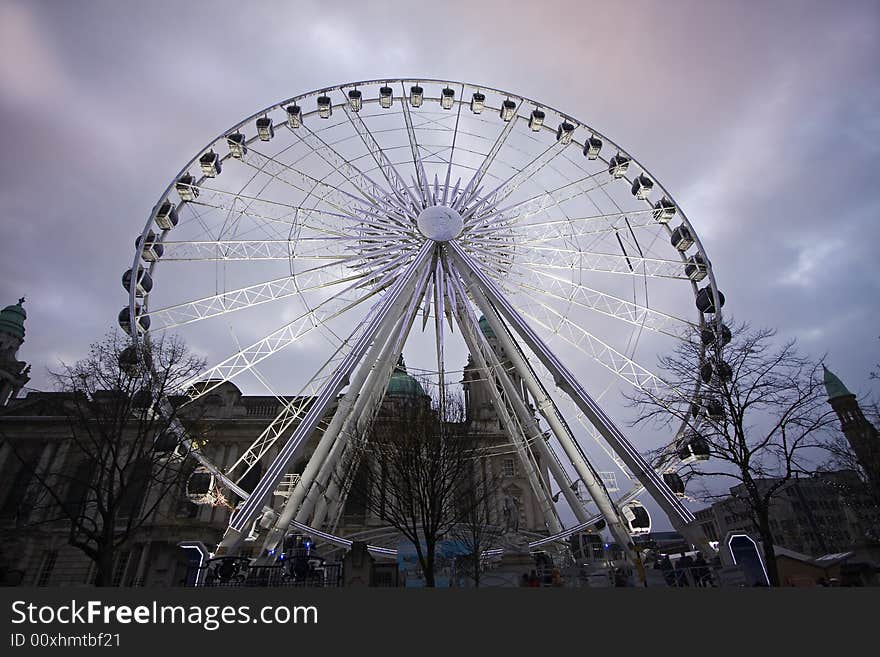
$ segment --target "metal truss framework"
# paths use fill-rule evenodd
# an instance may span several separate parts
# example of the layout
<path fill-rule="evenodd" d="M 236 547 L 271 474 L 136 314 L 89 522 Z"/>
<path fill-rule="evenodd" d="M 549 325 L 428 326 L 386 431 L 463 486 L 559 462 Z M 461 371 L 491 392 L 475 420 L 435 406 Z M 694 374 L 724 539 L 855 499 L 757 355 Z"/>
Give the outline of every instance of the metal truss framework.
<path fill-rule="evenodd" d="M 689 511 L 610 418 L 579 377 L 547 344 L 551 338 L 572 348 L 624 384 L 660 397 L 670 386 L 638 361 L 634 345 L 642 331 L 678 341 L 707 325 L 720 329 L 722 301 L 708 257 L 685 214 L 644 168 L 603 135 L 570 116 L 515 94 L 454 82 L 401 80 L 390 101 L 351 95 L 352 91 L 388 88 L 388 81 L 369 81 L 316 91 L 262 110 L 214 140 L 182 170 L 157 203 L 139 239 L 133 266 L 155 278 L 160 269 L 213 266 L 225 282 L 213 293 L 175 300 L 129 286 L 128 324 L 136 345 L 156 331 L 206 325 L 217 317 L 253 316 L 254 310 L 296 301 L 299 311 L 282 315 L 283 324 L 215 363 L 188 384 L 190 403 L 247 372 L 264 381 L 259 369 L 282 351 L 323 335 L 335 349 L 295 396 L 283 398 L 279 413 L 233 464 L 214 464 L 176 423 L 184 450 L 216 476 L 218 484 L 241 497 L 219 550 L 233 553 L 261 518 L 264 554 L 270 554 L 292 526 L 343 547 L 348 539 L 333 535 L 345 499 L 344 472 L 355 466 L 351 443 L 366 432 L 382 400 L 392 371 L 419 317 L 424 331 L 432 318 L 441 409 L 449 386 L 447 332 L 457 328 L 481 378 L 489 383 L 492 404 L 544 516 L 548 535 L 533 546 L 561 539 L 604 518 L 616 541 L 628 549 L 632 541 L 620 509 L 645 490 L 692 543 L 700 543 Z M 556 400 L 560 395 L 575 407 L 574 420 L 583 425 L 633 485 L 617 498 L 580 444 Z M 683 280 L 695 295 L 704 277 L 710 308 L 693 319 L 653 305 L 647 288 Z M 422 222 L 424 209 L 441 206 L 460 218 L 460 230 L 451 238 L 437 239 Z M 257 118 L 274 117 L 266 127 L 211 164 L 216 149 Z M 579 523 L 564 530 L 542 467 L 546 467 Z M 322 421 L 327 424 L 303 472 L 290 477 L 291 465 L 304 456 L 306 442 Z M 591 318 L 631 330 L 629 344 L 598 333 Z M 179 223 L 168 228 L 160 221 L 174 189 L 180 195 Z M 480 311 L 504 350 L 504 362 L 488 343 L 475 312 Z M 239 485 L 246 473 L 265 460 L 267 467 L 252 491 Z M 259 271 L 260 280 L 228 285 L 225 276 L 242 270 Z M 238 172 L 234 186 L 224 185 L 220 165 Z M 614 190 L 623 185 L 639 201 L 635 207 Z M 694 391 L 676 391 L 684 404 L 700 390 L 696 374 Z M 415 89 L 430 83 L 438 90 L 417 99 Z M 594 139 L 600 139 L 606 151 L 586 156 Z M 622 157 L 639 175 L 613 169 Z M 591 497 L 586 504 L 574 490 L 581 481 Z M 280 264 L 290 271 L 266 277 L 262 272 Z M 200 179 L 182 177 L 196 165 L 205 173 Z M 678 234 L 667 225 L 672 215 L 682 219 Z M 372 547 L 375 554 L 392 555 L 394 550 Z M 141 314 L 150 316 L 150 327 L 141 327 Z M 335 111 L 340 120 L 321 125 Z M 497 126 L 484 117 L 500 113 Z M 272 145 L 284 133 L 286 147 Z M 652 187 L 662 202 L 648 200 Z M 318 108 L 305 109 L 319 95 Z M 671 465 L 672 449 L 661 465 Z M 427 102 L 441 108 L 427 113 Z"/>

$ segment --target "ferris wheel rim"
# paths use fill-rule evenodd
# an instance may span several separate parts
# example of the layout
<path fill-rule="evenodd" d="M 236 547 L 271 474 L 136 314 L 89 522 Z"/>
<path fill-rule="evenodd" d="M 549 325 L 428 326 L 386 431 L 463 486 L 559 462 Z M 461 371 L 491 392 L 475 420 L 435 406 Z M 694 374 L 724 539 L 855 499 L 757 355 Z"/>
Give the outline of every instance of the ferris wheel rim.
<path fill-rule="evenodd" d="M 620 148 L 617 143 L 588 124 L 554 108 L 527 97 L 484 85 L 440 79 L 416 78 L 388 78 L 345 83 L 321 88 L 277 102 L 247 117 L 213 139 L 189 161 L 167 187 L 153 208 L 141 234 L 140 247 L 135 250 L 132 272 L 142 265 L 142 253 L 149 232 L 154 227 L 157 214 L 163 203 L 170 197 L 176 181 L 196 165 L 201 156 L 232 133 L 255 119 L 283 107 L 287 103 L 296 102 L 328 92 L 382 83 L 389 84 L 424 83 L 458 85 L 463 89 L 467 88 L 491 91 L 519 100 L 521 104 L 526 103 L 552 111 L 575 122 L 576 126 L 583 127 L 626 154 L 657 186 L 674 205 L 683 222 L 691 231 L 698 253 L 705 258 L 707 275 L 717 311 L 710 320 L 706 319 L 705 313 L 699 313 L 700 325 L 710 321 L 720 327 L 721 319 L 719 293 L 711 261 L 684 210 L 656 177 L 637 159 L 630 155 L 630 151 Z M 137 329 L 136 307 L 138 303 L 134 284 L 129 293 L 130 324 L 133 328 L 131 336 L 135 345 L 141 339 L 149 341 L 149 332 L 141 337 Z M 143 307 L 148 310 L 149 294 L 143 298 Z M 454 101 L 461 107 L 465 102 L 464 95 Z M 152 273 L 157 265 L 156 261 L 149 264 L 148 272 Z M 693 280 L 691 286 L 695 295 L 699 287 Z M 302 114 L 303 118 L 315 114 L 317 110 Z M 699 390 L 699 378 L 697 377 L 695 395 Z M 365 99 L 364 102 L 379 102 L 375 99 Z M 203 175 L 196 184 L 200 184 L 206 179 Z M 680 260 L 684 262 L 684 253 L 680 252 Z M 226 154 L 224 160 L 231 156 Z M 667 225 L 667 231 L 672 231 Z"/>

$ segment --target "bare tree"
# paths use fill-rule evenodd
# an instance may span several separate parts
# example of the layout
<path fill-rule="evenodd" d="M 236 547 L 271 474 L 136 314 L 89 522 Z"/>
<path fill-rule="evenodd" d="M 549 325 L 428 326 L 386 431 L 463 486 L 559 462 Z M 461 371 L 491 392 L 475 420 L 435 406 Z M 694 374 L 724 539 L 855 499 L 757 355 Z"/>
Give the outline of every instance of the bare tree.
<path fill-rule="evenodd" d="M 69 544 L 83 552 L 95 565 L 95 586 L 111 586 L 115 556 L 173 492 L 179 491 L 188 468 L 182 458 L 180 434 L 171 426 L 178 421 L 177 412 L 167 400 L 203 368 L 203 361 L 189 354 L 184 344 L 175 337 L 159 337 L 136 353 L 125 336 L 112 332 L 91 346 L 86 358 L 51 373 L 58 395 L 51 396 L 56 405 L 53 412 L 64 418 L 65 433 L 57 439 L 55 466 L 41 469 L 26 453 L 27 441 L 16 435 L 4 436 L 31 483 L 19 513 L 19 525 L 65 526 Z"/>
<path fill-rule="evenodd" d="M 467 482 L 462 488 L 459 501 L 459 522 L 451 529 L 451 534 L 465 550 L 459 557 L 466 565 L 468 575 L 473 581 L 476 587 L 480 586 L 485 552 L 497 546 L 505 531 L 504 527 L 498 522 L 497 511 L 494 504 L 500 491 L 500 479 L 488 461 L 488 457 L 473 460 L 473 469 Z"/>
<path fill-rule="evenodd" d="M 490 488 L 474 484 L 475 465 L 483 455 L 464 418 L 463 404 L 446 399 L 445 420 L 432 408 L 426 396 L 394 400 L 394 412 L 378 419 L 368 433 L 355 439 L 349 453 L 350 465 L 341 485 L 350 500 L 354 500 L 375 516 L 397 530 L 413 545 L 427 586 L 434 587 L 438 544 L 458 525 L 471 515 L 474 508 L 486 504 Z"/>
<path fill-rule="evenodd" d="M 712 460 L 690 465 L 686 478 L 715 483 L 718 478 L 732 480 L 739 500 L 761 538 L 771 584 L 779 585 L 770 519 L 771 504 L 780 489 L 796 474 L 812 472 L 809 461 L 819 453 L 813 449 L 822 445 L 835 416 L 825 401 L 821 365 L 799 354 L 794 341 L 778 344 L 775 330 L 752 328 L 745 323 L 733 327 L 731 336 L 697 332 L 660 360 L 661 375 L 670 385 L 666 392 L 656 395 L 642 393 L 630 399 L 639 412 L 635 424 L 651 422 L 668 427 L 687 426 L 677 447 L 687 454 L 688 444 L 706 447 Z M 692 389 L 695 376 L 701 376 L 703 382 L 697 400 L 682 401 L 681 393 Z M 710 492 L 707 486 L 702 496 L 706 500 L 717 500 L 727 496 Z M 704 340 L 709 344 L 704 358 L 701 351 Z"/>

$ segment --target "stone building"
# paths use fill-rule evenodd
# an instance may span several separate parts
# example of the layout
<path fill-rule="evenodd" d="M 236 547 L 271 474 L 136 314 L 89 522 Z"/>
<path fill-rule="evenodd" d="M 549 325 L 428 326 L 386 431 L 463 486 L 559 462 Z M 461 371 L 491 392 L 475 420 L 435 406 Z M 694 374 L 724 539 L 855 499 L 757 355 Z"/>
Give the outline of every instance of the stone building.
<path fill-rule="evenodd" d="M 12 399 L 0 414 L 0 433 L 5 439 L 0 447 L 0 575 L 7 584 L 50 586 L 74 586 L 92 583 L 95 568 L 80 551 L 68 545 L 68 524 L 50 521 L 47 513 L 35 518 L 28 505 L 40 488 L 33 472 L 48 477 L 75 467 L 67 457 L 64 445 L 70 422 L 59 406 L 65 402 L 61 393 L 32 392 L 23 398 Z M 112 583 L 123 586 L 179 586 L 186 578 L 187 564 L 177 545 L 182 540 L 201 541 L 212 550 L 220 541 L 237 500 L 234 495 L 216 499 L 210 504 L 195 504 L 184 483 L 160 500 L 131 500 L 133 511 L 155 501 L 159 506 L 116 556 Z M 232 465 L 280 412 L 284 398 L 244 395 L 232 382 L 224 382 L 202 398 L 181 418 L 191 431 L 207 431 L 204 452 L 212 462 L 225 469 Z M 486 403 L 485 382 L 475 375 L 471 365 L 465 368 L 466 419 L 476 439 L 495 448 L 490 465 L 502 479 L 504 493 L 516 497 L 520 529 L 531 534 L 547 534 L 546 522 L 517 456 Z M 379 519 L 354 506 L 345 508 L 335 528 L 340 535 L 397 544 Z M 394 414 L 395 403 L 415 395 L 430 403 L 420 383 L 408 374 L 402 361 L 392 375 L 377 421 Z M 22 343 L 24 314 L 20 304 L 3 310 L 0 330 L 10 329 L 19 342 L 7 341 L 16 348 Z M 241 485 L 246 489 L 254 485 L 279 450 L 276 445 L 253 467 Z M 321 435 L 319 429 L 307 442 L 304 457 L 294 465 L 294 474 L 303 470 Z M 279 509 L 296 480 L 294 476 L 275 491 L 274 506 Z M 73 495 L 71 477 L 58 479 L 59 496 Z M 259 552 L 260 539 L 245 543 L 244 554 Z M 549 489 L 548 473 L 541 471 L 541 482 Z M 499 518 L 502 513 L 502 499 L 495 502 Z M 316 546 L 331 553 L 330 546 Z"/>
<path fill-rule="evenodd" d="M 848 550 L 858 544 L 877 539 L 880 526 L 880 512 L 856 472 L 844 470 L 816 474 L 812 476 L 791 479 L 778 490 L 770 509 L 770 525 L 777 545 L 799 553 L 816 556 Z M 746 504 L 742 500 L 745 491 L 742 485 L 731 488 L 731 496 L 695 513 L 698 523 L 709 540 L 720 540 L 730 531 L 737 530 L 756 533 L 757 529 L 750 516 Z M 759 485 L 770 486 L 778 479 L 760 480 Z"/>

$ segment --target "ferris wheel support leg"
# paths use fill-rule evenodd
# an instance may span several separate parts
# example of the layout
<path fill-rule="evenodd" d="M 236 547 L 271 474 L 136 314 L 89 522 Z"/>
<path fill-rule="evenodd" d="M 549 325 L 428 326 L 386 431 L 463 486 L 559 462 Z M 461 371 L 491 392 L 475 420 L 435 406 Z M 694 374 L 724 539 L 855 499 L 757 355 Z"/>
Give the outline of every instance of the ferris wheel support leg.
<path fill-rule="evenodd" d="M 558 387 L 571 398 L 668 516 L 674 527 L 692 544 L 702 544 L 706 542 L 693 524 L 694 517 L 588 393 L 574 376 L 531 328 L 473 260 L 454 243 L 449 243 L 450 251 L 461 271 L 470 282 L 480 305 L 491 325 L 493 319 L 498 320 L 493 311 L 496 307 L 553 376 Z M 601 499 L 596 500 L 598 506 Z"/>
<path fill-rule="evenodd" d="M 392 311 L 378 324 L 376 337 L 342 399 L 328 427 L 306 467 L 301 480 L 286 504 L 274 526 L 265 539 L 263 547 L 267 550 L 273 549 L 288 531 L 291 520 L 302 522 L 310 515 L 316 502 L 322 495 L 323 482 L 317 479 L 337 444 L 345 438 L 340 432 L 356 405 L 357 399 L 364 394 L 364 385 L 377 366 L 385 368 L 390 357 L 389 352 L 404 342 L 418 305 L 417 300 L 428 271 L 423 267 L 421 271 L 417 269 L 410 284 L 406 286 L 406 291 L 393 306 Z M 341 454 L 343 445 L 336 453 Z"/>
<path fill-rule="evenodd" d="M 467 347 L 477 366 L 478 371 L 482 373 L 487 382 L 493 405 L 507 433 L 511 438 L 523 467 L 526 471 L 528 480 L 534 494 L 540 503 L 551 533 L 555 534 L 563 529 L 549 493 L 540 476 L 528 449 L 527 439 L 508 411 L 508 407 L 493 380 L 492 370 L 486 360 L 488 354 L 494 355 L 490 347 L 481 340 L 475 330 L 475 322 L 473 316 L 468 316 L 458 308 L 455 314 Z M 514 391 L 514 387 L 507 378 L 506 372 L 496 358 L 493 362 L 493 368 L 502 384 L 508 402 L 512 405 L 515 399 L 521 401 Z M 543 438 L 539 433 L 537 440 L 542 442 Z"/>
<path fill-rule="evenodd" d="M 275 545 L 270 545 L 271 537 L 278 532 L 286 532 L 286 526 L 293 517 L 284 522 L 285 516 L 289 515 L 289 509 L 295 511 L 308 502 L 308 498 L 313 492 L 316 476 L 321 465 L 332 453 L 339 436 L 339 430 L 345 420 L 349 415 L 368 375 L 374 365 L 397 322 L 397 318 L 389 316 L 389 321 L 382 327 L 349 385 L 347 391 L 339 402 L 329 425 L 320 439 L 301 476 L 300 480 L 285 504 L 284 509 L 264 543 L 264 549 L 271 549 Z M 305 522 L 298 514 L 296 519 Z"/>
<path fill-rule="evenodd" d="M 486 297 L 478 286 L 471 286 L 470 290 L 514 366 L 524 381 L 542 413 L 589 493 L 596 503 L 616 541 L 629 553 L 630 535 L 596 471 L 574 443 L 574 439 L 556 414 L 555 406 L 528 365 L 520 355 L 519 350 Z"/>
<path fill-rule="evenodd" d="M 544 439 L 544 432 L 540 429 L 532 411 L 527 408 L 524 397 L 528 389 L 527 379 L 523 377 L 523 383 L 526 387 L 520 396 L 520 391 L 510 378 L 505 368 L 500 367 L 500 363 L 492 350 L 487 353 L 493 359 L 492 366 L 496 367 L 508 398 L 516 415 L 528 434 L 534 436 L 540 436 L 540 439 L 534 440 L 533 443 L 557 484 L 580 524 L 589 521 L 591 516 L 587 511 L 573 489 L 571 479 L 562 467 L 557 455 L 553 452 Z M 462 310 L 473 324 L 477 319 L 467 306 L 463 306 Z M 507 347 L 507 354 L 513 350 Z M 561 432 L 567 434 L 567 430 Z"/>
<path fill-rule="evenodd" d="M 368 427 L 382 398 L 416 316 L 420 300 L 426 284 L 428 271 L 424 270 L 420 278 L 417 287 L 402 317 L 389 325 L 388 330 L 383 330 L 383 338 L 375 344 L 358 374 L 357 380 L 353 381 L 345 399 L 351 395 L 346 413 L 336 416 L 325 434 L 335 442 L 326 459 L 322 457 L 316 465 L 318 470 L 312 487 L 296 514 L 296 521 L 303 522 L 311 515 L 315 526 L 317 515 L 313 513 L 318 505 L 326 507 L 325 494 L 333 483 L 333 475 L 351 437 L 359 434 Z"/>
<path fill-rule="evenodd" d="M 429 243 L 425 243 L 407 268 L 399 277 L 377 307 L 377 312 L 371 315 L 372 324 L 367 326 L 351 350 L 324 386 L 288 441 L 281 449 L 251 494 L 233 515 L 226 533 L 219 548 L 227 553 L 235 550 L 243 539 L 244 534 L 262 508 L 265 500 L 277 487 L 286 472 L 291 460 L 301 452 L 307 439 L 312 434 L 339 392 L 347 383 L 350 375 L 390 316 L 399 316 L 401 309 L 409 300 L 419 272 L 430 259 L 434 246 Z"/>
<path fill-rule="evenodd" d="M 342 502 L 340 479 L 344 476 L 343 469 L 351 464 L 345 463 L 345 453 L 351 438 L 361 436 L 372 423 L 379 405 L 384 397 L 391 376 L 416 316 L 417 305 L 411 305 L 406 317 L 401 320 L 381 356 L 376 359 L 376 366 L 371 369 L 366 383 L 342 429 L 329 458 L 322 465 L 316 479 L 323 492 L 314 505 L 314 510 L 311 520 L 312 526 L 319 526 L 329 515 L 333 516 Z"/>

